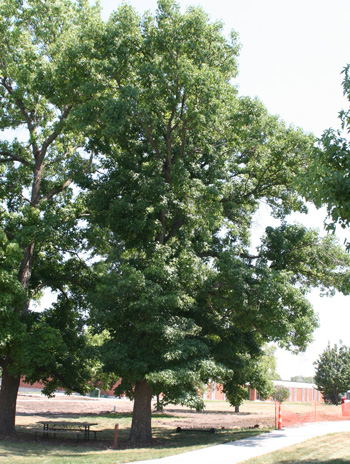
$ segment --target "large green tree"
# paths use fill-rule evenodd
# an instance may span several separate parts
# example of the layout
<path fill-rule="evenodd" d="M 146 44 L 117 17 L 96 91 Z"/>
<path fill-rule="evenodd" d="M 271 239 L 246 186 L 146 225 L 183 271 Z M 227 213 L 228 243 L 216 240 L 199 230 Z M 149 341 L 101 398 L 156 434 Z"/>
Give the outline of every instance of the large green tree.
<path fill-rule="evenodd" d="M 2 384 L 0 394 L 0 433 L 14 433 L 17 394 L 20 377 L 25 375 L 28 381 L 42 380 L 45 384 L 45 390 L 49 395 L 60 385 L 69 390 L 81 390 L 88 374 L 80 355 L 84 347 L 83 320 L 80 314 L 80 301 L 79 291 L 86 268 L 79 255 L 80 243 L 78 217 L 82 215 L 83 206 L 74 198 L 75 192 L 71 189 L 75 178 L 82 176 L 91 166 L 91 155 L 84 152 L 86 140 L 79 129 L 79 114 L 84 112 L 95 91 L 90 85 L 94 67 L 87 64 L 88 54 L 92 49 L 92 36 L 100 30 L 98 10 L 90 7 L 86 0 L 2 0 L 0 6 L 0 255 L 0 365 L 2 369 Z M 32 304 L 46 287 L 58 293 L 57 302 L 50 308 L 39 313 Z M 73 302 L 71 289 L 75 288 Z"/>
<path fill-rule="evenodd" d="M 109 337 L 101 348 L 105 369 L 118 374 L 123 379 L 116 392 L 125 392 L 135 400 L 130 440 L 137 442 L 151 439 L 151 396 L 161 391 L 170 398 L 182 393 L 184 400 L 196 393 L 196 386 L 210 379 L 224 379 L 228 390 L 239 383 L 248 358 L 260 355 L 262 345 L 273 340 L 291 349 L 305 349 L 318 322 L 305 295 L 311 286 L 340 287 L 349 260 L 331 237 L 323 238 L 301 226 L 287 224 L 283 219 L 292 211 L 305 211 L 305 206 L 295 192 L 296 180 L 305 172 L 307 160 L 313 148 L 313 138 L 285 125 L 267 112 L 259 101 L 239 96 L 232 82 L 237 73 L 238 44 L 234 33 L 228 41 L 223 35 L 221 23 L 212 23 L 201 8 L 190 8 L 183 14 L 173 1 L 160 0 L 155 16 L 147 12 L 141 19 L 132 8 L 124 5 L 110 17 L 96 55 L 101 78 L 108 84 L 94 108 L 95 119 L 90 128 L 90 145 L 101 154 L 99 171 L 81 186 L 88 189 L 89 227 L 86 234 L 90 245 L 101 258 L 95 265 L 96 285 L 89 293 L 91 323 L 97 331 L 109 331 Z M 253 253 L 251 245 L 253 218 L 262 201 L 271 206 L 273 216 L 281 218 L 281 226 L 268 229 L 259 247 Z"/>
<path fill-rule="evenodd" d="M 322 394 L 325 402 L 335 404 L 339 404 L 341 394 L 347 392 L 350 388 L 350 348 L 344 345 L 339 346 L 335 345 L 332 348 L 329 343 L 325 350 L 315 362 L 315 374 L 314 381 L 317 386 L 317 388 Z"/>

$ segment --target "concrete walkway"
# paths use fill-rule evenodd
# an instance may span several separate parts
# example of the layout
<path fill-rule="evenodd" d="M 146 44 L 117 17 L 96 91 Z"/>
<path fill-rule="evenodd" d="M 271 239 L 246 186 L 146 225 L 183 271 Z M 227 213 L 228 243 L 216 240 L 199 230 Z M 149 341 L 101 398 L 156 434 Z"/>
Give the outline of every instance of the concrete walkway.
<path fill-rule="evenodd" d="M 321 422 L 280 430 L 276 430 L 269 433 L 264 433 L 254 437 L 198 450 L 173 456 L 152 460 L 139 461 L 131 464 L 211 464 L 215 463 L 226 464 L 237 464 L 249 459 L 281 449 L 307 440 L 316 437 L 332 433 L 345 432 L 350 432 L 350 421 L 340 421 L 336 422 Z"/>

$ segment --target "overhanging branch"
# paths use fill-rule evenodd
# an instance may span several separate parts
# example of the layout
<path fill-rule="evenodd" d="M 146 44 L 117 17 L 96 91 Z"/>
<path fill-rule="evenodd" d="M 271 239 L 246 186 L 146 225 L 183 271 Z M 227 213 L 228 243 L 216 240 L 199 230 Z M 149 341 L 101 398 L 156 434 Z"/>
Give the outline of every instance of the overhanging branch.
<path fill-rule="evenodd" d="M 48 200 L 67 189 L 72 183 L 74 179 L 67 179 L 66 181 L 59 186 L 54 188 L 43 197 L 42 200 Z M 91 154 L 90 159 L 88 164 L 83 170 L 84 173 L 91 169 L 92 164 L 93 160 L 93 154 Z"/>
<path fill-rule="evenodd" d="M 0 151 L 0 156 L 4 157 L 2 158 L 0 158 L 0 163 L 5 163 L 17 161 L 32 169 L 34 168 L 34 165 L 33 165 L 20 156 L 7 151 Z"/>

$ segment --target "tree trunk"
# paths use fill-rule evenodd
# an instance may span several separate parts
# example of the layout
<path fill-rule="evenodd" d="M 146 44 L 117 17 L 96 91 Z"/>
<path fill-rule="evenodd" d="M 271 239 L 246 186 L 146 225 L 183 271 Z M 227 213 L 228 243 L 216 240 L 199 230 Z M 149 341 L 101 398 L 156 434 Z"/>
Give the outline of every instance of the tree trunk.
<path fill-rule="evenodd" d="M 151 422 L 151 409 L 152 391 L 152 387 L 148 385 L 145 379 L 136 383 L 135 388 L 134 403 L 132 423 L 129 441 L 133 443 L 145 443 L 151 441 L 152 437 Z"/>
<path fill-rule="evenodd" d="M 240 410 L 240 406 L 239 405 L 235 405 L 235 413 L 239 413 Z"/>
<path fill-rule="evenodd" d="M 20 380 L 20 376 L 13 377 L 9 372 L 6 366 L 4 366 L 2 372 L 2 381 L 0 395 L 0 434 L 10 435 L 15 433 L 15 426 L 16 404 L 18 391 Z"/>
<path fill-rule="evenodd" d="M 160 401 L 160 395 L 158 394 L 156 398 L 157 398 L 157 404 L 156 408 L 157 412 L 163 412 L 163 408 L 164 410 L 163 406 Z"/>

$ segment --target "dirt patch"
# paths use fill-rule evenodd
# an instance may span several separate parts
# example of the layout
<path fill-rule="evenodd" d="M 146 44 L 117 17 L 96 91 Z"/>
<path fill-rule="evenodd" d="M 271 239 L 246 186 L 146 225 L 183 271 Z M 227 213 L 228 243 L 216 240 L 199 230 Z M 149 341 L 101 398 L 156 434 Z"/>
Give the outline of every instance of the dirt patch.
<path fill-rule="evenodd" d="M 160 414 L 154 412 L 152 426 L 164 426 L 169 423 L 164 415 L 175 417 L 171 422 L 171 427 L 192 428 L 198 429 L 203 428 L 227 429 L 256 427 L 272 427 L 274 423 L 274 405 L 270 403 L 246 403 L 241 408 L 240 413 L 235 413 L 233 408 L 228 403 L 220 401 L 207 402 L 204 412 L 198 412 L 179 406 L 170 405 Z M 71 395 L 73 396 L 58 395 L 52 399 L 36 394 L 20 394 L 17 403 L 17 424 L 25 425 L 33 421 L 31 417 L 36 416 L 36 421 L 49 416 L 53 418 L 73 417 L 99 414 L 118 413 L 132 413 L 133 404 L 130 400 L 111 398 L 94 398 Z"/>

